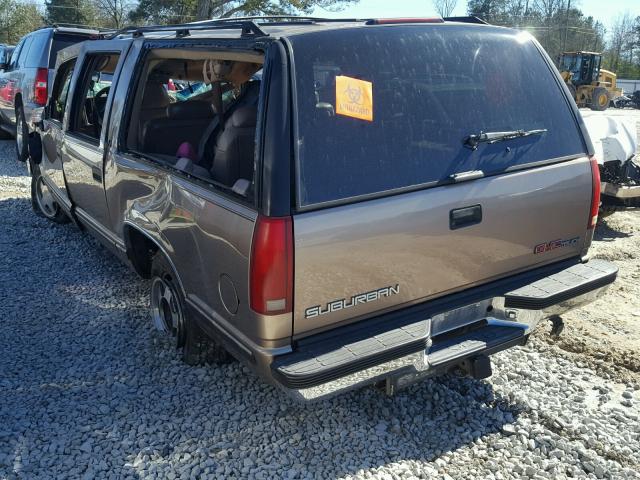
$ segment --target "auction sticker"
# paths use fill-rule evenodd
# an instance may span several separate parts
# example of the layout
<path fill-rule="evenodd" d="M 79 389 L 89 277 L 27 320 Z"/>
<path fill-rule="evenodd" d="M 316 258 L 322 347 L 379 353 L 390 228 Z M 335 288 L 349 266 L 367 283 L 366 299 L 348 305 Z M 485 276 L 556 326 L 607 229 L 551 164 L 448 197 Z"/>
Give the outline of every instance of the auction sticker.
<path fill-rule="evenodd" d="M 336 76 L 336 114 L 355 118 L 368 121 L 373 121 L 373 107 L 372 86 L 371 82 L 344 76 Z"/>

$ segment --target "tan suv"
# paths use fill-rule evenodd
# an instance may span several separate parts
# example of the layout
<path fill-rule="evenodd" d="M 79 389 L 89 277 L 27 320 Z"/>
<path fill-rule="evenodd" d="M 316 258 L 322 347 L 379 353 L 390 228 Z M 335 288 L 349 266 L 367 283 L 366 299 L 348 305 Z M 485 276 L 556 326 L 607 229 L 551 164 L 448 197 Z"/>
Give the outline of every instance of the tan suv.
<path fill-rule="evenodd" d="M 34 208 L 54 221 L 74 220 L 151 282 L 150 312 L 157 327 L 173 336 L 188 363 L 224 359 L 227 351 L 267 380 L 302 398 L 313 399 L 364 384 L 382 384 L 389 392 L 423 377 L 455 370 L 481 379 L 492 373 L 488 355 L 525 342 L 540 320 L 553 317 L 599 295 L 617 276 L 615 265 L 586 257 L 597 219 L 600 186 L 597 165 L 579 113 L 550 60 L 534 39 L 522 32 L 480 24 L 476 19 L 336 20 L 279 17 L 243 19 L 122 30 L 109 39 L 84 42 L 60 52 L 52 91 L 40 129 L 43 153 L 31 159 Z"/>

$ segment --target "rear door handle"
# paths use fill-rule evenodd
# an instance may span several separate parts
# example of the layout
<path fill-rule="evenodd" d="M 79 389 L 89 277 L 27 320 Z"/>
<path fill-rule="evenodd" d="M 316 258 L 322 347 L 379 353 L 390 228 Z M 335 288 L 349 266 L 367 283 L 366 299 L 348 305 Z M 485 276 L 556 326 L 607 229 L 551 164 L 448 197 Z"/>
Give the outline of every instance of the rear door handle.
<path fill-rule="evenodd" d="M 481 205 L 475 205 L 471 206 L 455 209 L 450 211 L 450 229 L 453 230 L 481 223 L 482 219 L 482 209 Z"/>

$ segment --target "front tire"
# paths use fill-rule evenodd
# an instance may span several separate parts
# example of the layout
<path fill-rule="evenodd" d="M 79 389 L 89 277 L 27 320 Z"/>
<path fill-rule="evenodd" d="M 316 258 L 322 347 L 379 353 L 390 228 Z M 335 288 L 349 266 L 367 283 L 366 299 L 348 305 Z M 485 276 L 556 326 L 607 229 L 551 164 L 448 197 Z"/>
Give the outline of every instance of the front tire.
<path fill-rule="evenodd" d="M 23 107 L 18 106 L 16 110 L 16 132 L 15 139 L 17 160 L 24 162 L 28 157 L 28 143 L 29 133 L 25 118 Z"/>
<path fill-rule="evenodd" d="M 63 224 L 68 223 L 70 219 L 55 200 L 49 188 L 44 181 L 37 165 L 31 165 L 32 170 L 31 181 L 31 200 L 32 208 L 36 214 L 44 217 L 56 223 Z"/>
<path fill-rule="evenodd" d="M 153 258 L 151 272 L 152 277 L 150 299 L 152 319 L 157 329 L 175 338 L 176 348 L 182 351 L 182 360 L 189 365 L 200 365 L 209 363 L 227 363 L 231 357 L 224 349 L 213 342 L 202 330 L 193 319 L 188 316 L 185 307 L 185 301 L 172 268 L 163 253 L 158 251 Z"/>
<path fill-rule="evenodd" d="M 597 111 L 603 111 L 607 109 L 609 105 L 609 98 L 607 89 L 603 87 L 597 87 L 593 91 L 591 103 L 591 109 Z"/>

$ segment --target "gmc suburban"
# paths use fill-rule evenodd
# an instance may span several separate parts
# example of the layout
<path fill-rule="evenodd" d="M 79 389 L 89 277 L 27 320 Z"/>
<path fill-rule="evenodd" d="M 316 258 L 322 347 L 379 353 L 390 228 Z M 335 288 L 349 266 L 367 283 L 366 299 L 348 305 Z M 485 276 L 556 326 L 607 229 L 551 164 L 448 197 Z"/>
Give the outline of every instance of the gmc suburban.
<path fill-rule="evenodd" d="M 490 354 L 524 343 L 539 323 L 598 297 L 615 279 L 618 270 L 612 263 L 587 257 L 598 215 L 600 188 L 598 165 L 580 114 L 547 54 L 529 33 L 487 25 L 475 18 L 335 20 L 294 17 L 251 17 L 169 26 L 131 27 L 60 51 L 51 93 L 39 128 L 42 144 L 31 149 L 33 209 L 55 222 L 72 221 L 92 234 L 150 283 L 150 312 L 156 327 L 173 336 L 187 363 L 225 360 L 230 353 L 266 380 L 307 401 L 368 384 L 383 386 L 389 393 L 424 377 L 453 371 L 483 379 L 491 374 Z"/>

